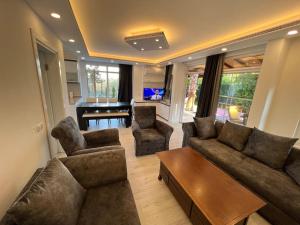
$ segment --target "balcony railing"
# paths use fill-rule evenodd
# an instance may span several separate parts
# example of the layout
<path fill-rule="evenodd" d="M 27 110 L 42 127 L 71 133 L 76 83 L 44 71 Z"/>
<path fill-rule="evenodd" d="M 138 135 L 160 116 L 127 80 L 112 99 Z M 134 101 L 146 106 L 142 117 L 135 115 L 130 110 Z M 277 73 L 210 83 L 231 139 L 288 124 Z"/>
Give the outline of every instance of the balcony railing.
<path fill-rule="evenodd" d="M 228 120 L 233 122 L 242 124 L 246 125 L 250 108 L 252 103 L 252 99 L 228 96 L 220 95 L 217 109 L 216 118 L 217 120 L 224 121 Z"/>

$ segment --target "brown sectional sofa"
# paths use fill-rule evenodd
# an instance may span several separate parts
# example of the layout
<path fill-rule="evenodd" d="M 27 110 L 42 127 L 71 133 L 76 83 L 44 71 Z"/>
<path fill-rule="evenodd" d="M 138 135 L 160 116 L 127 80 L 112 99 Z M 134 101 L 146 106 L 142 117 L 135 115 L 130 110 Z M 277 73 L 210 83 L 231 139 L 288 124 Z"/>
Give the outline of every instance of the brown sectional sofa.
<path fill-rule="evenodd" d="M 54 159 L 49 162 L 46 168 L 38 170 L 15 202 L 10 208 L 0 223 L 2 225 L 19 225 L 23 224 L 40 225 L 60 224 L 69 225 L 140 225 L 140 223 L 130 185 L 127 179 L 127 174 L 125 152 L 124 150 L 114 150 L 78 155 L 60 159 Z"/>
<path fill-rule="evenodd" d="M 201 140 L 197 136 L 197 130 L 193 121 L 189 123 L 184 123 L 182 127 L 184 132 L 183 146 L 189 145 L 232 176 L 241 183 L 246 186 L 255 193 L 262 197 L 268 204 L 258 212 L 260 214 L 273 225 L 300 225 L 300 186 L 286 173 L 285 169 L 281 170 L 274 169 L 257 160 L 245 155 L 242 151 L 238 151 L 218 141 L 217 138 L 213 138 L 205 140 Z M 285 167 L 290 163 L 297 161 L 297 166 L 300 166 L 300 149 L 293 148 L 287 159 Z M 219 135 L 224 124 L 216 121 L 215 128 L 216 126 L 217 135 Z"/>

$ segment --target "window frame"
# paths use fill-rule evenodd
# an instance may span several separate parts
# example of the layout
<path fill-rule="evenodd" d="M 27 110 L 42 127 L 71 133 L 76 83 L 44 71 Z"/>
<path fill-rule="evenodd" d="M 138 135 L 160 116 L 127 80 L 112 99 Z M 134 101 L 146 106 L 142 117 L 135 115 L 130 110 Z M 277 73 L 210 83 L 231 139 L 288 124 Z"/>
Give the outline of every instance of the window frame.
<path fill-rule="evenodd" d="M 220 89 L 222 84 L 222 79 L 224 75 L 242 74 L 249 73 L 257 73 L 259 79 L 261 67 L 249 67 L 247 68 L 241 68 L 231 69 L 223 70 L 222 75 L 222 77 L 220 83 Z M 221 96 L 219 92 L 218 99 L 218 104 L 219 106 L 220 98 L 225 96 Z M 251 108 L 254 97 L 253 95 L 253 98 L 251 100 L 251 104 L 249 108 L 249 113 Z M 248 117 L 246 120 L 242 121 L 244 124 L 245 126 L 248 119 Z M 257 81 L 255 87 L 254 92 L 255 92 L 257 85 Z M 217 119 L 217 114 L 215 114 L 215 115 Z M 223 121 L 223 122 L 225 121 L 221 120 L 219 121 Z M 229 121 L 231 121 L 230 119 Z"/>
<path fill-rule="evenodd" d="M 87 84 L 87 95 L 88 97 L 97 98 L 101 98 L 110 99 L 111 97 L 108 96 L 109 90 L 110 85 L 108 84 L 110 83 L 108 77 L 109 79 L 109 73 L 116 74 L 118 74 L 118 79 L 120 79 L 120 69 L 119 65 L 113 64 L 107 64 L 89 63 L 85 63 L 84 69 L 85 69 Z M 106 67 L 106 71 L 99 70 L 99 72 L 107 74 L 106 75 L 106 84 L 105 97 L 97 96 L 97 90 L 96 85 L 97 83 L 95 78 L 94 76 L 93 83 L 94 91 L 94 95 L 90 95 L 89 88 L 88 84 L 89 84 L 88 72 L 87 71 L 87 66 L 105 67 Z M 115 67 L 119 69 L 119 72 L 110 72 L 108 68 L 110 67 Z M 114 98 L 111 99 L 116 99 L 118 98 L 117 96 Z"/>

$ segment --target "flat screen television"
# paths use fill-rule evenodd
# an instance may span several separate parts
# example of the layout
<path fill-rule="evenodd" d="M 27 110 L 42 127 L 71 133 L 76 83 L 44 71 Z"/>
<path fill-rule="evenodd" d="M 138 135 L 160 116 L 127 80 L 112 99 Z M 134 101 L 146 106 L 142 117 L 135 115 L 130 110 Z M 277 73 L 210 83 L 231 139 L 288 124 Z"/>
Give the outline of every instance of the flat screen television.
<path fill-rule="evenodd" d="M 162 100 L 162 99 L 164 95 L 164 88 L 144 88 L 144 100 L 146 100 L 157 101 Z"/>

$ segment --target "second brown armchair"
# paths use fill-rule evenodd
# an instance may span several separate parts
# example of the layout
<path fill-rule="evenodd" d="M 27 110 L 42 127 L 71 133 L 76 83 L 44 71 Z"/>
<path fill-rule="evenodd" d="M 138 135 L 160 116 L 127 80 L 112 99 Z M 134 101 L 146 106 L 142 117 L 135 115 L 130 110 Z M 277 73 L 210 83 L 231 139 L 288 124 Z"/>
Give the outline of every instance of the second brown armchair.
<path fill-rule="evenodd" d="M 160 151 L 169 150 L 169 141 L 171 136 L 173 132 L 173 128 L 160 120 L 156 120 L 156 106 L 134 106 L 135 115 L 134 116 L 135 118 L 132 123 L 132 129 L 133 135 L 135 139 L 135 152 L 136 156 L 146 155 L 155 153 Z"/>

